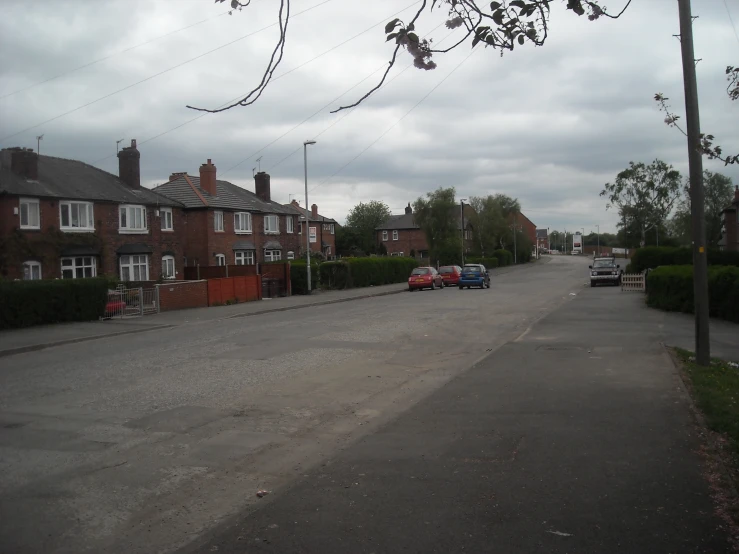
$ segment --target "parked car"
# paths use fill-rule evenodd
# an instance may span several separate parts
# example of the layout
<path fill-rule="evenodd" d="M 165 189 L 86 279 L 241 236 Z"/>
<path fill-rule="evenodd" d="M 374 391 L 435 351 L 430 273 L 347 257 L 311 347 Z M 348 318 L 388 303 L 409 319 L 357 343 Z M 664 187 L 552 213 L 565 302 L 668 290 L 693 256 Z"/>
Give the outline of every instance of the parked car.
<path fill-rule="evenodd" d="M 622 272 L 614 257 L 597 257 L 593 259 L 593 264 L 589 266 L 590 270 L 590 281 L 591 287 L 595 287 L 599 283 L 608 283 L 619 286 L 621 282 Z"/>
<path fill-rule="evenodd" d="M 473 286 L 478 286 L 481 288 L 490 288 L 490 277 L 488 272 L 484 265 L 480 264 L 465 264 L 458 282 L 458 286 L 460 290 L 465 287 L 469 288 Z"/>
<path fill-rule="evenodd" d="M 433 290 L 437 288 L 443 288 L 444 282 L 440 274 L 432 267 L 418 267 L 413 270 L 408 280 L 409 292 L 418 289 L 429 288 Z"/>
<path fill-rule="evenodd" d="M 451 265 L 449 266 L 444 266 L 440 267 L 438 271 L 442 278 L 445 286 L 450 286 L 457 285 L 459 281 L 460 276 L 462 272 L 462 268 L 457 265 Z"/>

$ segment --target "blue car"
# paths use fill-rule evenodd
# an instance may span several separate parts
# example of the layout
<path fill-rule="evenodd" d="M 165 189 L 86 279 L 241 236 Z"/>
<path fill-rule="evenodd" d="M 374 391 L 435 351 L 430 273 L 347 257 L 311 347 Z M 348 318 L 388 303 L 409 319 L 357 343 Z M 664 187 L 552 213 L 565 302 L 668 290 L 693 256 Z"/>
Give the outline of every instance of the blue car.
<path fill-rule="evenodd" d="M 458 284 L 459 289 L 461 290 L 465 287 L 469 288 L 471 287 L 490 288 L 490 277 L 487 270 L 483 264 L 467 264 L 462 269 Z"/>

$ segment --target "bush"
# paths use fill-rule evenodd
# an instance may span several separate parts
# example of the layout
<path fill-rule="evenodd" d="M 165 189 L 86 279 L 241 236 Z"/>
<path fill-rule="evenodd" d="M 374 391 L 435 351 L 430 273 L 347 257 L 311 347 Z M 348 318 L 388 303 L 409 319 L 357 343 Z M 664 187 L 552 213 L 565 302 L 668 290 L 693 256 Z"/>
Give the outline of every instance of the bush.
<path fill-rule="evenodd" d="M 104 315 L 107 299 L 108 283 L 105 278 L 58 280 L 20 281 L 0 282 L 0 329 L 9 329 L 64 322 L 95 320 Z"/>
<path fill-rule="evenodd" d="M 488 269 L 495 268 L 499 266 L 499 261 L 497 257 L 483 257 L 469 256 L 464 259 L 466 263 L 480 264 L 484 265 Z"/>
<path fill-rule="evenodd" d="M 292 294 L 308 294 L 307 285 L 307 275 L 306 262 L 304 261 L 299 260 L 290 262 L 291 282 Z M 311 289 L 316 289 L 320 282 L 319 278 L 320 272 L 320 266 L 312 260 L 311 263 Z"/>
<path fill-rule="evenodd" d="M 347 258 L 341 261 L 322 264 L 321 271 L 322 285 L 331 288 L 345 288 L 375 286 L 393 283 L 405 282 L 412 270 L 420 264 L 416 259 L 404 257 L 370 257 L 368 258 Z"/>
<path fill-rule="evenodd" d="M 632 256 L 630 266 L 631 271 L 638 273 L 648 269 L 653 269 L 661 266 L 682 265 L 692 265 L 692 249 L 685 247 L 676 248 L 674 247 L 664 247 L 650 246 L 637 249 Z M 739 266 L 739 252 L 733 252 L 714 250 L 709 250 L 707 256 L 708 265 Z"/>
<path fill-rule="evenodd" d="M 652 307 L 670 311 L 679 311 L 692 314 L 694 305 L 693 284 L 693 268 L 690 264 L 679 266 L 663 266 L 649 272 L 647 279 L 647 304 Z M 732 266 L 710 266 L 708 273 L 709 297 L 709 312 L 711 316 L 720 318 L 739 323 L 739 268 Z"/>
<path fill-rule="evenodd" d="M 349 288 L 350 284 L 350 267 L 348 263 L 343 261 L 335 261 L 321 264 L 320 269 L 320 280 L 324 288 L 333 289 L 342 289 Z"/>
<path fill-rule="evenodd" d="M 501 267 L 507 266 L 513 264 L 513 254 L 505 249 L 500 249 L 493 252 L 494 256 L 498 259 L 498 266 Z"/>

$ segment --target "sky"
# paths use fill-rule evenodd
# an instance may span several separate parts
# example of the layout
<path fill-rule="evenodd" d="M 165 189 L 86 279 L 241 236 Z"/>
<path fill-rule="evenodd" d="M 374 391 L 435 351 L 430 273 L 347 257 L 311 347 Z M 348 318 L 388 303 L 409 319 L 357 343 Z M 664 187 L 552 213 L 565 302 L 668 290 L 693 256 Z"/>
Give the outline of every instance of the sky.
<path fill-rule="evenodd" d="M 401 52 L 385 86 L 355 109 L 331 115 L 330 110 L 355 101 L 377 83 L 393 50 L 393 43 L 385 43 L 384 24 L 395 17 L 408 20 L 421 3 L 401 0 L 293 0 L 284 57 L 272 81 L 256 104 L 210 115 L 187 109 L 186 104 L 213 109 L 242 96 L 259 83 L 277 38 L 278 2 L 262 0 L 230 16 L 228 5 L 207 0 L 4 0 L 0 24 L 0 147 L 37 147 L 36 135 L 44 134 L 40 153 L 85 161 L 117 175 L 116 140 L 138 140 L 143 184 L 150 187 L 167 181 L 172 172 L 186 171 L 197 176 L 199 165 L 212 158 L 219 177 L 254 191 L 253 168 L 271 173 L 272 199 L 285 203 L 294 198 L 305 205 L 303 141 L 317 140 L 308 150 L 309 204 L 317 204 L 320 212 L 341 222 L 356 203 L 380 199 L 396 214 L 420 196 L 439 187 L 455 187 L 458 199 L 500 193 L 520 199 L 523 213 L 540 228 L 615 232 L 618 218 L 598 192 L 631 162 L 662 159 L 687 175 L 687 149 L 684 135 L 667 126 L 652 96 L 659 91 L 669 97 L 675 113 L 685 113 L 676 0 L 634 0 L 621 19 L 590 21 L 565 9 L 565 1 L 553 3 L 549 38 L 543 47 L 526 46 L 504 53 L 467 44 L 434 59 L 439 66 L 430 72 L 413 68 L 410 53 Z M 726 96 L 725 66 L 739 64 L 739 1 L 693 0 L 694 30 L 702 130 L 713 135 L 726 152 L 739 153 L 739 104 Z M 443 48 L 461 38 L 462 29 L 447 30 L 444 10 L 421 16 L 416 30 Z M 704 169 L 725 173 L 739 185 L 739 168 L 704 159 Z M 609 0 L 609 11 L 619 11 L 627 0 Z"/>

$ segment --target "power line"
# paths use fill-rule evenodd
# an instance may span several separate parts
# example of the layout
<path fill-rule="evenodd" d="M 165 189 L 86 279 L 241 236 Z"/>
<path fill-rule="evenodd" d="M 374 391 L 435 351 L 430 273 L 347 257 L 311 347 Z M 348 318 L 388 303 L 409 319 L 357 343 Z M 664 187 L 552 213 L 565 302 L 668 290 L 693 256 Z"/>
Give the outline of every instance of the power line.
<path fill-rule="evenodd" d="M 273 23 L 258 30 L 240 37 L 197 56 L 167 69 L 161 71 L 155 74 L 89 102 L 49 119 L 2 138 L 0 141 L 4 141 L 8 139 L 56 120 L 120 93 L 131 88 L 160 76 L 199 59 L 242 40 L 255 35 L 261 32 L 277 25 L 277 23 Z M 305 13 L 332 1 L 333 0 L 323 0 L 323 1 L 292 16 L 293 18 L 297 16 Z"/>
<path fill-rule="evenodd" d="M 7 94 L 0 96 L 0 100 L 4 99 L 19 93 L 49 82 L 104 61 L 121 54 L 125 53 L 180 32 L 194 27 L 201 24 L 215 19 L 229 13 L 229 10 L 209 18 L 204 19 L 184 27 L 150 39 L 146 41 L 113 53 L 109 55 L 92 61 L 44 80 L 37 82 Z"/>
<path fill-rule="evenodd" d="M 739 33 L 738 33 L 732 17 L 726 0 L 724 0 L 724 3 L 733 31 L 738 43 L 739 43 Z"/>
<path fill-rule="evenodd" d="M 412 107 L 371 143 L 345 164 L 330 176 L 319 184 L 312 188 L 309 192 L 311 192 L 329 181 L 361 156 L 385 136 L 423 102 L 473 55 L 479 48 L 474 48 L 471 52 L 425 95 Z"/>

